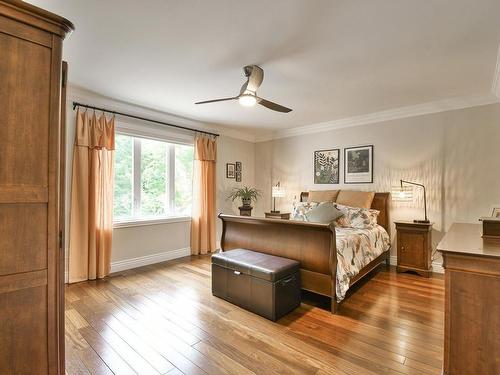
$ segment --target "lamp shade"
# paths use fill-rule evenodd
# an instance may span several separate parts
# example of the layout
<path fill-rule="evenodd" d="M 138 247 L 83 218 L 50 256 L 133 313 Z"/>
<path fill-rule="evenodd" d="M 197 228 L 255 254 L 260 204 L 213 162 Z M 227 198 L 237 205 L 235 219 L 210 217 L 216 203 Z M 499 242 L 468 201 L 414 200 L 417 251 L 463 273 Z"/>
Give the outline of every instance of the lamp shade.
<path fill-rule="evenodd" d="M 391 196 L 393 201 L 402 202 L 409 202 L 413 201 L 413 188 L 410 186 L 393 186 L 391 190 Z"/>
<path fill-rule="evenodd" d="M 285 197 L 286 190 L 282 187 L 280 186 L 273 186 L 272 189 L 272 197 L 275 198 L 280 198 Z"/>

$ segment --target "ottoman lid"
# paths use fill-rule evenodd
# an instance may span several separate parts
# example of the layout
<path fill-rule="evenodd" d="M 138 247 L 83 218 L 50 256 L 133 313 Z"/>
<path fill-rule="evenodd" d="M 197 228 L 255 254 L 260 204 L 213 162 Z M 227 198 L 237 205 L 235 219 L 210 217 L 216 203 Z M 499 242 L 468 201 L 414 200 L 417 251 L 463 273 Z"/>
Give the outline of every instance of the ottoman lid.
<path fill-rule="evenodd" d="M 212 255 L 212 263 L 223 267 L 238 271 L 257 278 L 272 281 L 276 281 L 281 279 L 298 271 L 300 267 L 300 263 L 294 260 L 257 252 L 245 249 L 236 249 L 228 251 L 222 252 Z"/>

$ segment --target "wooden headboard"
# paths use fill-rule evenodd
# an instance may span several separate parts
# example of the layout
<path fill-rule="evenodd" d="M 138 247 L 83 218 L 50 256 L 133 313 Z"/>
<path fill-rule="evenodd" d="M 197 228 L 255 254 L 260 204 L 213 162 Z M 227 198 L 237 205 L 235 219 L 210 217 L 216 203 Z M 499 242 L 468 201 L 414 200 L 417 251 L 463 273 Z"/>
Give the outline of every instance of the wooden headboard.
<path fill-rule="evenodd" d="M 372 202 L 371 208 L 380 211 L 378 218 L 378 224 L 380 225 L 390 234 L 389 206 L 390 198 L 390 193 L 386 192 L 376 192 L 374 198 Z M 307 201 L 309 193 L 307 192 L 301 192 L 300 197 L 301 202 Z"/>

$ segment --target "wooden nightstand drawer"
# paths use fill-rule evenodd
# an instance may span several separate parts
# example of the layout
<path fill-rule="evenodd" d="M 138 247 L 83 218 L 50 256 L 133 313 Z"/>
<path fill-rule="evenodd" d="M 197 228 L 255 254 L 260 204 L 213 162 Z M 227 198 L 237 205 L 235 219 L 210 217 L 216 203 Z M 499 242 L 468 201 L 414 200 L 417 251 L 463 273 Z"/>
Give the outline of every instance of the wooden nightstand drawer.
<path fill-rule="evenodd" d="M 397 268 L 398 272 L 413 271 L 423 276 L 429 277 L 431 270 L 431 256 L 432 254 L 431 239 L 432 224 L 428 224 L 408 222 L 396 222 L 397 238 Z"/>

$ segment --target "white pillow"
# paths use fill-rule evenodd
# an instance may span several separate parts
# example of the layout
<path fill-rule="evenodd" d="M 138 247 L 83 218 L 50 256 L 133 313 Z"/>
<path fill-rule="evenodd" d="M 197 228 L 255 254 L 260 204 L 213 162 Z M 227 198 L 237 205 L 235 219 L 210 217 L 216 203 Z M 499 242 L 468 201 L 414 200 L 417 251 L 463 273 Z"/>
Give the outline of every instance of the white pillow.
<path fill-rule="evenodd" d="M 307 221 L 311 222 L 328 224 L 334 221 L 344 214 L 343 212 L 337 209 L 332 202 L 324 202 L 308 211 L 305 215 Z"/>
<path fill-rule="evenodd" d="M 308 221 L 306 215 L 311 209 L 318 206 L 320 204 L 317 202 L 295 202 L 293 206 L 291 216 L 291 220 L 304 221 Z"/>

